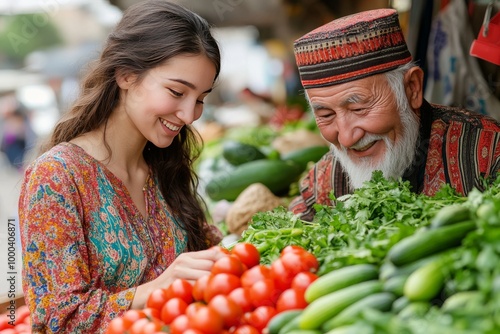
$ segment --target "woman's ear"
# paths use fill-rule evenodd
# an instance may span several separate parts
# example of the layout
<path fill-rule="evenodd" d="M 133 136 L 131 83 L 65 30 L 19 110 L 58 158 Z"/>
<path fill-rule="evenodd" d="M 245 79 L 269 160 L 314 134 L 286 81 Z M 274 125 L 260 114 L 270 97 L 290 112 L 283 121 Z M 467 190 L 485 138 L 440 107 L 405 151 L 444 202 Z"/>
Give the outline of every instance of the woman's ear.
<path fill-rule="evenodd" d="M 118 85 L 121 89 L 128 89 L 134 83 L 137 76 L 136 75 L 129 72 L 126 72 L 122 70 L 117 70 L 116 72 L 115 79 Z"/>
<path fill-rule="evenodd" d="M 404 80 L 405 90 L 408 100 L 410 104 L 413 109 L 418 109 L 421 107 L 423 99 L 423 80 L 424 74 L 422 69 L 418 66 L 414 66 L 405 73 Z"/>

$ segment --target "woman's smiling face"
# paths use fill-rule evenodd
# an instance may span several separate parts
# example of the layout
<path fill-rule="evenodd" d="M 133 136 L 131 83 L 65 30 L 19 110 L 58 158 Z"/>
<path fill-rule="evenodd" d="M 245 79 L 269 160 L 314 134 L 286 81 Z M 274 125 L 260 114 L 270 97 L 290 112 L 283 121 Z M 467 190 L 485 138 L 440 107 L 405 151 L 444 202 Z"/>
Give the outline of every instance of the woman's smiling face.
<path fill-rule="evenodd" d="M 152 142 L 156 147 L 166 147 L 170 145 L 173 139 L 179 132 L 184 125 L 189 125 L 201 117 L 203 109 L 203 100 L 212 89 L 216 73 L 215 65 L 206 57 L 202 55 L 180 55 L 172 58 L 164 64 L 150 70 L 141 78 L 137 81 L 137 76 L 133 75 L 118 76 L 117 81 L 122 91 L 119 109 L 123 109 L 133 127 L 148 141 Z"/>

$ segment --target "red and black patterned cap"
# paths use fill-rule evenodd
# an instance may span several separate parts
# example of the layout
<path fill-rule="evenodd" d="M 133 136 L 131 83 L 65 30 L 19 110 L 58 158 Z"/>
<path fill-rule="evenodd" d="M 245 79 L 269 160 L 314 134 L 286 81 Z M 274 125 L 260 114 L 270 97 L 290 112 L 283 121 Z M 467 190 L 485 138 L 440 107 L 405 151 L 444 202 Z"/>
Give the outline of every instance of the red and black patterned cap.
<path fill-rule="evenodd" d="M 294 52 L 302 84 L 304 89 L 329 86 L 359 79 L 372 75 L 392 70 L 411 61 L 412 57 L 407 47 L 399 22 L 397 11 L 389 8 L 361 12 L 334 20 L 312 31 L 295 41 L 294 46 Z"/>

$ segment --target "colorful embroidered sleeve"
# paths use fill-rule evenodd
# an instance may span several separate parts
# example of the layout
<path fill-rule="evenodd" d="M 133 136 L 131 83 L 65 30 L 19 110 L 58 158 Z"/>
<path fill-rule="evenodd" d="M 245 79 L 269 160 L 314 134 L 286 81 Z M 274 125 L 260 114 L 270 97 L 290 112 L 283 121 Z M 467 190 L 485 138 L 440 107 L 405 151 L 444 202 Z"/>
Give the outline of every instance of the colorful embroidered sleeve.
<path fill-rule="evenodd" d="M 135 287 L 113 293 L 96 287 L 103 282 L 96 282 L 89 268 L 93 265 L 89 257 L 87 243 L 82 222 L 83 206 L 78 187 L 64 161 L 52 158 L 40 160 L 27 170 L 20 197 L 19 210 L 23 257 L 23 288 L 26 301 L 30 308 L 34 333 L 101 333 L 110 319 L 128 309 L 135 293 Z"/>

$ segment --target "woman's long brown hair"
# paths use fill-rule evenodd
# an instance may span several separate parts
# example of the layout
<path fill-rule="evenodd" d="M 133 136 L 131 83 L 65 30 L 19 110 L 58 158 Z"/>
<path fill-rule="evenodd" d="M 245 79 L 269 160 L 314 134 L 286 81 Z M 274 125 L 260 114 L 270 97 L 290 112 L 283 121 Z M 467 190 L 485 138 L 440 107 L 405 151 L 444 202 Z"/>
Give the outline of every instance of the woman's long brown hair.
<path fill-rule="evenodd" d="M 216 80 L 220 71 L 220 52 L 216 41 L 211 34 L 209 24 L 202 18 L 187 9 L 165 0 L 154 0 L 138 3 L 128 8 L 121 20 L 107 39 L 100 57 L 82 80 L 80 95 L 70 110 L 61 118 L 48 141 L 42 148 L 42 152 L 47 150 L 60 143 L 69 141 L 81 135 L 105 125 L 119 101 L 119 88 L 115 80 L 117 71 L 135 74 L 141 80 L 147 71 L 163 63 L 173 57 L 181 55 L 205 55 L 212 61 L 216 69 Z M 187 232 L 188 238 L 188 250 L 193 251 L 207 248 L 207 237 L 203 228 L 205 217 L 204 202 L 197 192 L 199 180 L 193 169 L 193 163 L 199 157 L 202 147 L 202 141 L 195 129 L 186 124 L 168 148 L 159 148 L 148 142 L 143 153 L 145 159 L 159 181 L 161 191 L 169 207 Z M 105 143 L 110 155 L 109 144 Z"/>

